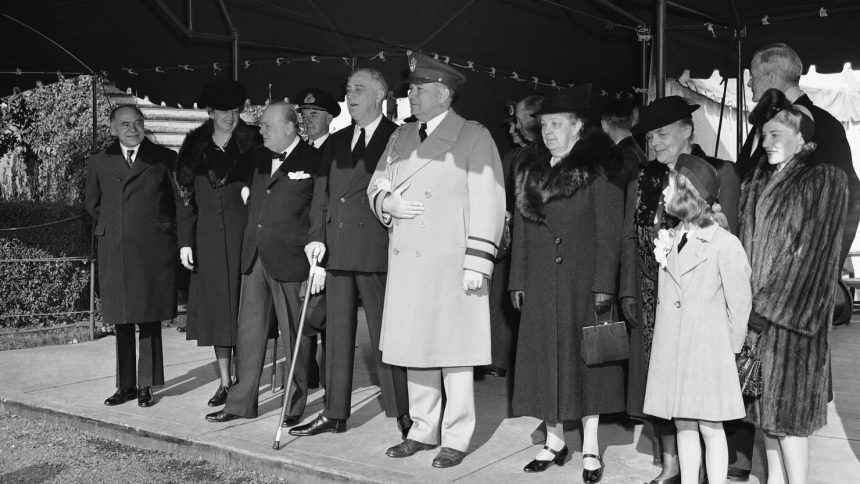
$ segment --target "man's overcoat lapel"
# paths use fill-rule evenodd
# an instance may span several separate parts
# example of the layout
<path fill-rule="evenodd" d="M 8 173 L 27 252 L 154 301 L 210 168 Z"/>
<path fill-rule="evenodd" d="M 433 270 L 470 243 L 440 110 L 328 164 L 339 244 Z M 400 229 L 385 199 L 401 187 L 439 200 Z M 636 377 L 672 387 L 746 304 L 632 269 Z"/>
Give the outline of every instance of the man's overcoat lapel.
<path fill-rule="evenodd" d="M 440 156 L 452 149 L 463 127 L 465 120 L 450 109 L 442 122 L 434 129 L 422 143 L 418 134 L 419 123 L 411 123 L 403 131 L 395 142 L 395 149 L 403 164 L 398 171 L 395 183 L 395 188 L 402 184 L 418 171 L 432 161 L 438 160 Z"/>

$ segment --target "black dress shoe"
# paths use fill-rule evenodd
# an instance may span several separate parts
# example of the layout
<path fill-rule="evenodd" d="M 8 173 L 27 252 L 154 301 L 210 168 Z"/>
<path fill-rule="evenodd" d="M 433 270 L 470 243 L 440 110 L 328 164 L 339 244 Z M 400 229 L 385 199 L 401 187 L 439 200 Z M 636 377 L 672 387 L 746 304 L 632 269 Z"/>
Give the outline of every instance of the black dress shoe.
<path fill-rule="evenodd" d="M 407 439 L 409 431 L 414 423 L 409 415 L 410 414 L 404 414 L 397 417 L 397 422 L 398 428 L 401 432 L 402 437 L 404 440 Z"/>
<path fill-rule="evenodd" d="M 152 389 L 149 385 L 145 387 L 139 387 L 137 394 L 138 405 L 141 407 L 150 407 L 154 405 L 155 401 L 153 397 Z"/>
<path fill-rule="evenodd" d="M 293 415 L 295 416 L 286 415 L 283 420 L 282 423 L 282 427 L 292 427 L 298 424 L 301 420 L 301 415 Z"/>
<path fill-rule="evenodd" d="M 680 473 L 668 478 L 656 479 L 652 480 L 649 484 L 681 484 L 682 482 Z"/>
<path fill-rule="evenodd" d="M 311 436 L 326 432 L 337 433 L 341 433 L 346 431 L 347 421 L 346 419 L 330 419 L 322 415 L 320 415 L 309 423 L 304 425 L 294 427 L 289 430 L 289 434 L 295 436 Z"/>
<path fill-rule="evenodd" d="M 604 468 L 604 464 L 601 457 L 597 455 L 593 454 L 583 454 L 583 459 L 588 458 L 592 458 L 596 459 L 600 462 L 600 466 L 598 469 L 590 470 L 583 468 L 583 472 L 582 476 L 584 484 L 595 484 L 599 482 L 602 478 Z"/>
<path fill-rule="evenodd" d="M 461 463 L 467 453 L 462 451 L 443 446 L 437 456 L 432 460 L 432 466 L 438 468 L 446 468 L 455 466 Z"/>
<path fill-rule="evenodd" d="M 534 459 L 522 469 L 526 472 L 544 472 L 550 465 L 554 463 L 559 466 L 563 466 L 569 453 L 569 448 L 565 445 L 561 450 L 557 451 L 552 449 L 545 445 L 543 449 L 548 451 L 556 457 L 550 460 L 544 460 Z"/>
<path fill-rule="evenodd" d="M 208 406 L 213 407 L 220 406 L 225 404 L 228 396 L 229 387 L 226 387 L 220 384 L 219 387 L 216 391 L 212 398 L 208 402 Z"/>
<path fill-rule="evenodd" d="M 494 366 L 493 364 L 488 366 L 484 367 L 484 374 L 487 375 L 497 377 L 506 377 L 507 372 L 506 369 Z"/>
<path fill-rule="evenodd" d="M 727 478 L 729 481 L 736 482 L 748 482 L 750 475 L 750 471 L 746 470 L 729 467 L 728 469 Z"/>
<path fill-rule="evenodd" d="M 137 397 L 137 390 L 136 386 L 131 388 L 117 390 L 113 395 L 109 397 L 104 401 L 104 405 L 113 406 L 121 404 L 131 400 Z"/>
<path fill-rule="evenodd" d="M 206 420 L 210 422 L 225 422 L 240 418 L 240 416 L 228 413 L 224 410 L 220 410 L 206 415 Z"/>
<path fill-rule="evenodd" d="M 419 451 L 426 450 L 430 450 L 436 447 L 436 445 L 428 444 L 409 439 L 405 439 L 400 443 L 387 449 L 386 453 L 389 457 L 400 458 L 411 456 Z"/>

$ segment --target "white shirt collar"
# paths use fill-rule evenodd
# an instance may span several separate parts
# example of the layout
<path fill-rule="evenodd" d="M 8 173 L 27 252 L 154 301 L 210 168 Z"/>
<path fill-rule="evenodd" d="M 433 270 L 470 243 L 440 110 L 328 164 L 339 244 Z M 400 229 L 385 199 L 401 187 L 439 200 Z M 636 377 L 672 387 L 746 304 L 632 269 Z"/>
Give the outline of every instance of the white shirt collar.
<path fill-rule="evenodd" d="M 382 118 L 382 113 L 376 119 L 364 127 L 365 133 L 365 144 L 369 144 L 370 140 L 380 123 Z M 354 130 L 351 145 L 353 148 L 357 142 L 361 132 L 362 127 L 355 123 Z"/>
<path fill-rule="evenodd" d="M 327 138 L 329 137 L 330 133 L 326 133 L 315 140 L 310 140 L 309 138 L 308 142 L 312 147 L 317 149 L 321 148 L 321 147 Z"/>
<path fill-rule="evenodd" d="M 300 140 L 300 137 L 296 136 L 293 142 L 283 151 L 280 153 L 285 153 L 287 157 L 288 157 L 298 144 Z M 271 175 L 273 176 L 283 163 L 282 161 L 277 158 L 272 158 L 272 164 Z"/>
<path fill-rule="evenodd" d="M 129 151 L 133 151 L 132 156 L 132 162 L 135 161 L 139 153 L 139 150 L 141 145 L 139 144 L 133 147 L 127 147 L 121 143 L 120 144 L 123 158 L 127 160 L 129 156 L 127 156 Z"/>
<path fill-rule="evenodd" d="M 426 122 L 427 128 L 426 130 L 428 135 L 432 133 L 444 119 L 447 114 L 448 114 L 449 110 L 445 110 L 444 112 L 431 119 Z"/>

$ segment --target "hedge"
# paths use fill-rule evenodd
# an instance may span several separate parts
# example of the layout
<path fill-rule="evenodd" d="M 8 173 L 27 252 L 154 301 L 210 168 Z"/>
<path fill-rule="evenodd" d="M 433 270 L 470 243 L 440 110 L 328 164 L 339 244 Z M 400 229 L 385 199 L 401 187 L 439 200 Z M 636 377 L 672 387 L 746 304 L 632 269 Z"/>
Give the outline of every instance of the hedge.
<path fill-rule="evenodd" d="M 0 229 L 21 228 L 13 231 L 0 230 L 0 291 L 0 316 L 89 310 L 89 264 L 81 261 L 5 262 L 10 259 L 39 259 L 72 256 L 85 256 L 90 254 L 90 217 L 86 215 L 65 222 L 32 228 L 22 228 L 65 219 L 81 214 L 82 209 L 58 204 L 42 204 L 34 202 L 0 202 Z M 0 327 L 7 328 L 42 327 L 73 323 L 89 318 L 86 313 L 69 315 L 13 317 L 0 317 Z"/>

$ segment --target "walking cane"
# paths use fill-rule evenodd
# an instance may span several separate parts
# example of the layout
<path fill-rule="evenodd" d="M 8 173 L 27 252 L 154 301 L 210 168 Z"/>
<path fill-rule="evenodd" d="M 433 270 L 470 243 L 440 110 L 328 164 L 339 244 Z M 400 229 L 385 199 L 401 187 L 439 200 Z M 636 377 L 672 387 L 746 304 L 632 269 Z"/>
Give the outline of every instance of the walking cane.
<path fill-rule="evenodd" d="M 289 404 L 289 394 L 299 353 L 308 304 L 310 299 L 312 286 L 317 262 L 317 256 L 313 254 L 306 291 L 300 315 L 300 319 L 290 368 L 285 386 L 284 395 L 284 400 L 280 414 L 280 417 L 277 422 L 277 430 L 272 448 L 279 451 L 282 429 L 282 423 Z"/>

